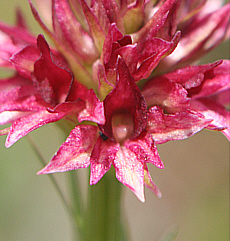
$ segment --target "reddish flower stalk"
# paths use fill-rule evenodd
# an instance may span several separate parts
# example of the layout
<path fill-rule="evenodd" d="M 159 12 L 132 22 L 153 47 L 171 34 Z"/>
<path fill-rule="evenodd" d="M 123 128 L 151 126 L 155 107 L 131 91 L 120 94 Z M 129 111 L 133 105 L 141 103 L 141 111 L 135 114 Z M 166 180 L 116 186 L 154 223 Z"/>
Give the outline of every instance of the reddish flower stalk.
<path fill-rule="evenodd" d="M 0 80 L 0 124 L 11 124 L 10 128 L 1 130 L 0 134 L 7 135 L 6 148 L 28 133 L 46 124 L 64 119 L 73 122 L 76 126 L 47 166 L 37 173 L 41 174 L 67 171 L 91 166 L 90 184 L 96 184 L 113 164 L 117 179 L 132 190 L 140 200 L 144 201 L 144 185 L 148 186 L 159 198 L 162 194 L 153 182 L 146 163 L 151 163 L 159 168 L 164 167 L 157 151 L 156 145 L 172 140 L 181 140 L 193 135 L 204 128 L 222 131 L 230 140 L 229 112 L 225 108 L 229 102 L 229 60 L 202 65 L 194 65 L 198 59 L 229 37 L 229 3 L 222 7 L 210 7 L 210 1 L 182 0 L 138 1 L 93 0 L 90 4 L 84 0 L 52 0 L 50 13 L 46 15 L 47 25 L 43 21 L 33 4 L 29 1 L 34 17 L 56 46 L 52 49 L 41 34 L 37 38 L 30 34 L 20 14 L 15 28 L 0 22 L 0 66 L 14 69 L 15 73 L 13 77 Z M 47 27 L 51 21 L 52 27 Z"/>

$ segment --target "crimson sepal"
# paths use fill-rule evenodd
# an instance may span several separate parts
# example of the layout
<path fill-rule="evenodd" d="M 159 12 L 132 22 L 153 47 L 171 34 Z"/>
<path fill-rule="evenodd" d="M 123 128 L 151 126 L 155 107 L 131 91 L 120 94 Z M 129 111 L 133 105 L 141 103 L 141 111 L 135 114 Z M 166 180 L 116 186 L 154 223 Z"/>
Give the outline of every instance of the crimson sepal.
<path fill-rule="evenodd" d="M 143 49 L 139 48 L 139 43 L 137 43 L 138 57 L 138 64 L 139 66 L 134 73 L 131 73 L 136 81 L 147 78 L 149 77 L 160 61 L 164 56 L 170 54 L 176 46 L 179 40 L 180 35 L 179 31 L 171 42 L 169 42 L 159 38 L 155 38 L 155 37 L 143 43 Z"/>
<path fill-rule="evenodd" d="M 61 146 L 58 151 L 48 164 L 48 165 L 38 172 L 38 174 L 45 174 L 57 172 L 63 172 L 73 170 L 80 168 L 85 168 L 89 166 L 90 162 L 90 156 L 97 137 L 97 127 L 88 125 L 81 125 L 75 127 L 70 133 L 66 140 Z"/>
<path fill-rule="evenodd" d="M 37 46 L 29 45 L 27 46 L 18 52 L 12 55 L 12 56 L 10 59 L 10 60 L 14 65 L 16 69 L 19 74 L 26 78 L 30 78 L 31 76 L 31 74 L 34 70 L 34 63 L 39 59 L 41 54 Z"/>
<path fill-rule="evenodd" d="M 4 111 L 21 111 L 25 112 L 30 111 L 37 111 L 43 109 L 45 109 L 46 104 L 41 97 L 36 91 L 36 90 L 29 80 L 22 77 L 18 75 L 8 79 L 0 80 L 0 113 Z"/>
<path fill-rule="evenodd" d="M 183 68 L 177 69 L 176 71 L 163 75 L 172 81 L 178 83 L 180 83 L 186 89 L 190 89 L 195 87 L 200 86 L 204 79 L 207 75 L 207 72 L 210 71 L 209 73 L 211 73 L 212 69 L 217 67 L 218 66 L 223 62 L 221 60 L 210 64 L 201 65 L 197 66 L 187 66 Z"/>
<path fill-rule="evenodd" d="M 144 48 L 145 43 L 149 41 L 153 38 L 157 36 L 158 31 L 163 27 L 166 22 L 168 16 L 170 12 L 171 11 L 175 9 L 173 7 L 177 0 L 166 0 L 164 3 L 158 10 L 144 27 L 138 32 L 134 34 L 133 33 L 133 37 L 134 43 L 137 42 L 139 46 L 138 52 L 139 51 L 140 53 Z"/>
<path fill-rule="evenodd" d="M 117 152 L 116 157 L 114 161 L 114 165 L 116 172 L 116 178 L 123 184 L 130 188 L 139 199 L 139 200 L 143 202 L 145 201 L 144 192 L 144 165 L 132 151 L 124 146 L 121 146 L 119 150 Z"/>
<path fill-rule="evenodd" d="M 143 88 L 142 93 L 149 107 L 156 105 L 158 105 L 162 107 L 165 111 L 169 113 L 173 113 L 187 109 L 189 106 L 190 100 L 191 99 L 187 97 L 187 90 L 180 84 L 174 82 L 170 80 L 163 76 L 158 76 L 156 77 L 151 79 L 145 84 Z"/>
<path fill-rule="evenodd" d="M 53 26 L 54 32 L 56 36 L 60 41 L 64 45 L 76 56 L 76 58 L 88 64 L 92 64 L 96 59 L 98 57 L 98 53 L 95 47 L 93 40 L 89 34 L 88 34 L 77 20 L 72 10 L 68 1 L 66 0 L 54 0 L 52 4 L 52 10 Z"/>
<path fill-rule="evenodd" d="M 101 125 L 105 124 L 104 108 L 103 103 L 97 97 L 93 90 L 92 89 L 87 91 L 85 102 L 85 109 L 80 112 L 78 116 L 78 118 L 79 122 L 86 121 L 92 121 L 98 124 L 102 124 Z"/>
<path fill-rule="evenodd" d="M 130 36 L 126 35 L 124 37 L 118 29 L 115 23 L 111 24 L 107 35 L 104 42 L 102 55 L 101 57 L 101 61 L 104 65 L 105 72 L 107 76 L 108 81 L 114 84 L 114 80 L 116 65 L 117 58 L 120 54 L 129 69 L 130 74 L 134 77 L 135 81 L 141 80 L 150 76 L 153 70 L 164 56 L 169 54 L 173 51 L 177 44 L 179 40 L 180 36 L 180 32 L 177 32 L 171 42 L 167 41 L 160 38 L 153 37 L 153 38 L 142 43 L 141 42 L 143 48 L 144 49 L 140 48 L 140 42 L 132 44 L 132 40 Z M 107 82 L 105 75 L 104 77 L 104 81 Z"/>
<path fill-rule="evenodd" d="M 209 65 L 213 66 L 204 73 L 202 84 L 198 86 L 195 88 L 193 88 L 188 91 L 190 96 L 193 98 L 199 98 L 214 95 L 223 91 L 230 89 L 230 60 L 223 60 L 223 63 L 222 61 L 218 61 L 215 63 Z"/>
<path fill-rule="evenodd" d="M 92 2 L 92 11 L 96 17 L 100 25 L 104 32 L 105 33 L 107 33 L 109 28 L 109 25 L 112 23 L 116 23 L 116 24 L 123 34 L 125 32 L 124 27 L 123 21 L 117 2 L 114 0 L 96 0 Z"/>
<path fill-rule="evenodd" d="M 71 73 L 62 67 L 60 67 L 55 63 L 54 63 L 50 49 L 47 43 L 42 35 L 39 35 L 37 41 L 37 45 L 41 53 L 41 57 L 35 62 L 34 67 L 34 71 L 32 75 L 33 80 L 37 90 L 45 101 L 51 105 L 54 105 L 59 103 L 65 101 L 65 100 L 70 89 L 71 84 L 73 80 L 73 77 Z"/>
<path fill-rule="evenodd" d="M 9 36 L 10 36 L 11 39 L 15 46 L 25 46 L 29 44 L 34 45 L 36 45 L 36 37 L 35 37 L 28 32 L 28 31 L 23 28 L 16 27 L 10 26 L 4 23 L 0 22 L 0 30 Z"/>
<path fill-rule="evenodd" d="M 158 106 L 154 106 L 149 109 L 148 116 L 148 122 L 147 131 L 151 134 L 153 139 L 155 140 L 157 144 L 161 144 L 173 140 L 181 140 L 189 137 L 193 135 L 202 129 L 206 127 L 211 123 L 212 119 L 206 119 L 205 116 L 198 112 L 192 111 L 191 110 L 183 111 L 173 114 L 164 114 L 163 109 Z"/>
<path fill-rule="evenodd" d="M 208 10 L 209 6 L 209 2 L 205 5 L 203 11 L 199 12 L 193 17 L 192 21 L 184 25 L 181 30 L 183 34 L 182 35 L 180 42 L 178 46 L 175 50 L 170 56 L 166 58 L 162 65 L 163 66 L 169 65 L 170 70 L 193 63 L 196 60 L 203 56 L 217 46 L 227 38 L 230 32 L 229 16 L 230 14 L 230 3 L 225 4 L 222 8 L 210 13 Z M 203 32 L 205 28 L 205 35 Z"/>
<path fill-rule="evenodd" d="M 117 152 L 120 148 L 118 143 L 115 143 L 108 139 L 104 140 L 100 137 L 99 137 L 94 147 L 90 160 L 91 164 L 90 168 L 91 168 L 90 180 L 90 184 L 96 184 L 110 168 L 113 162 L 116 157 Z"/>
<path fill-rule="evenodd" d="M 135 83 L 133 78 L 131 77 L 127 66 L 122 58 L 118 56 L 117 67 L 117 83 L 113 91 L 107 95 L 104 101 L 105 115 L 106 122 L 105 125 L 100 125 L 99 127 L 103 133 L 107 136 L 111 138 L 111 140 L 116 141 L 112 131 L 112 126 L 111 122 L 113 114 L 120 112 L 128 113 L 132 116 L 134 124 L 134 131 L 130 138 L 133 139 L 139 135 L 146 126 L 147 108 L 146 103 L 138 87 Z"/>
<path fill-rule="evenodd" d="M 215 97 L 214 99 L 210 98 L 202 98 L 198 99 L 195 99 L 191 101 L 191 109 L 192 109 L 200 113 L 205 116 L 206 119 L 210 119 L 213 121 L 206 126 L 207 129 L 222 131 L 222 132 L 228 139 L 230 142 L 230 112 L 225 109 L 223 105 L 215 101 Z M 230 93 L 228 89 L 228 94 Z"/>
<path fill-rule="evenodd" d="M 63 118 L 66 114 L 67 113 L 50 113 L 46 110 L 41 110 L 36 112 L 35 112 L 27 116 L 22 116 L 24 117 L 19 118 L 13 122 L 10 128 L 10 131 L 7 137 L 5 145 L 7 147 L 9 147 L 22 137 L 26 135 L 30 132 L 46 124 L 57 121 Z"/>
<path fill-rule="evenodd" d="M 194 88 L 189 89 L 188 93 L 191 98 L 191 109 L 195 111 L 199 112 L 204 115 L 206 119 L 210 119 L 214 120 L 207 126 L 208 129 L 221 130 L 225 136 L 230 140 L 230 116 L 229 111 L 224 107 L 229 105 L 230 99 L 230 61 L 225 59 L 222 63 L 209 70 L 205 72 L 204 76 L 203 81 L 200 85 Z"/>
<path fill-rule="evenodd" d="M 144 165 L 144 182 L 145 186 L 149 188 L 158 198 L 161 198 L 162 196 L 161 192 L 154 182 L 153 183 L 152 178 L 150 174 L 146 163 Z"/>
<path fill-rule="evenodd" d="M 143 163 L 150 163 L 161 169 L 165 168 L 164 167 L 164 165 L 159 156 L 156 145 L 149 132 L 143 131 L 138 137 L 133 140 L 126 140 L 124 144 L 125 147 L 130 150 L 136 155 L 137 159 Z"/>

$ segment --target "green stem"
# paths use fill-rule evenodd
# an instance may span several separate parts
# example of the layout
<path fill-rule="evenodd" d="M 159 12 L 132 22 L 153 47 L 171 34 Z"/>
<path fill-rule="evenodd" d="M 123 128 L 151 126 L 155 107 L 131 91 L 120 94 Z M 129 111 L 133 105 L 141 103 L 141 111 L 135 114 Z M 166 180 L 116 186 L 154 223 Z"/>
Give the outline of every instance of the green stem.
<path fill-rule="evenodd" d="M 114 175 L 114 170 L 110 170 L 97 184 L 89 187 L 88 192 L 88 196 L 87 209 L 85 214 L 84 223 L 84 241 L 92 241 L 90 240 L 99 241 L 123 241 L 128 240 L 124 231 L 124 225 L 122 222 L 121 201 L 122 193 L 122 184 L 118 182 Z"/>
<path fill-rule="evenodd" d="M 76 223 L 73 223 L 74 235 L 74 240 L 79 240 L 78 237 L 80 237 L 80 240 L 84 240 L 83 237 L 83 228 L 84 228 L 83 224 L 83 219 L 84 205 L 83 200 L 84 202 L 81 192 L 81 188 L 79 184 L 78 176 L 77 175 L 77 171 L 69 171 L 68 174 L 69 174 L 70 188 L 70 194 L 72 205 L 73 214 L 75 218 Z"/>

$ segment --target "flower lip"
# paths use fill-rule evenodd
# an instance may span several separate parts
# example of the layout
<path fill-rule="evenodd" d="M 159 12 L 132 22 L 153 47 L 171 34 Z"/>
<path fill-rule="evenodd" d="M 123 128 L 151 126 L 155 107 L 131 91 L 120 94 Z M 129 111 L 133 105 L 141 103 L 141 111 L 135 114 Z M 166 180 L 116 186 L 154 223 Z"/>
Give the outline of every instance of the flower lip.
<path fill-rule="evenodd" d="M 117 62 L 117 83 L 113 91 L 108 94 L 104 100 L 105 116 L 106 121 L 105 125 L 99 125 L 100 130 L 113 141 L 116 142 L 116 139 L 113 132 L 114 130 L 117 135 L 119 142 L 124 138 L 127 138 L 127 135 L 132 139 L 136 138 L 145 128 L 147 123 L 147 106 L 145 100 L 130 74 L 128 68 L 123 59 L 119 55 Z M 126 128 L 122 131 L 118 131 L 119 128 L 112 129 L 112 118 L 116 123 L 115 119 L 114 114 L 123 113 L 127 113 L 129 122 L 125 126 L 128 124 L 128 127 L 130 124 L 130 129 L 125 130 Z M 119 126 L 121 127 L 123 125 L 121 120 Z M 120 135 L 126 136 L 122 138 Z M 128 132 L 125 134 L 126 130 Z M 130 121 L 131 116 L 132 120 Z M 132 128 L 131 126 L 135 126 Z"/>
<path fill-rule="evenodd" d="M 124 141 L 132 136 L 134 131 L 134 125 L 133 118 L 131 114 L 124 110 L 119 110 L 113 114 L 111 123 L 112 125 L 112 131 L 115 138 L 118 143 L 123 144 Z"/>

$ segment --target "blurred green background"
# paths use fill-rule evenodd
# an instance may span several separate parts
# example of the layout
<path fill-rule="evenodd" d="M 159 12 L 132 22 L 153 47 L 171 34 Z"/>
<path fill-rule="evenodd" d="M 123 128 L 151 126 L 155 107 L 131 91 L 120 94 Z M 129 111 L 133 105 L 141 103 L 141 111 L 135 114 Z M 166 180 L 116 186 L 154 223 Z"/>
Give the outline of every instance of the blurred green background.
<path fill-rule="evenodd" d="M 128 218 L 132 241 L 157 241 L 167 240 L 167 235 L 177 233 L 176 241 L 224 241 L 229 240 L 229 145 L 227 139 L 220 133 L 205 130 L 187 140 L 172 142 L 159 146 L 159 152 L 166 168 L 162 170 L 149 166 L 153 179 L 163 193 L 163 197 L 159 200 L 148 190 L 146 190 L 146 203 L 142 204 L 126 187 L 124 212 Z M 25 137 L 8 149 L 4 147 L 5 137 L 0 137 L 0 241 L 7 241 L 65 241 L 71 241 L 71 226 L 69 218 L 62 204 L 47 175 L 37 177 L 36 173 L 42 166 L 30 147 Z M 44 157 L 48 162 L 65 138 L 54 125 L 47 125 L 30 134 L 36 142 Z M 25 13 L 30 27 L 39 33 L 39 26 L 32 18 L 27 0 L 12 0 L 8 1 L 0 1 L 0 19 L 13 25 L 15 18 L 15 7 L 20 6 Z M 229 43 L 226 43 L 204 58 L 203 62 L 211 62 L 220 58 L 229 58 Z M 58 180 L 64 192 L 68 190 L 65 173 L 53 174 Z M 84 175 L 86 170 L 77 170 Z"/>

